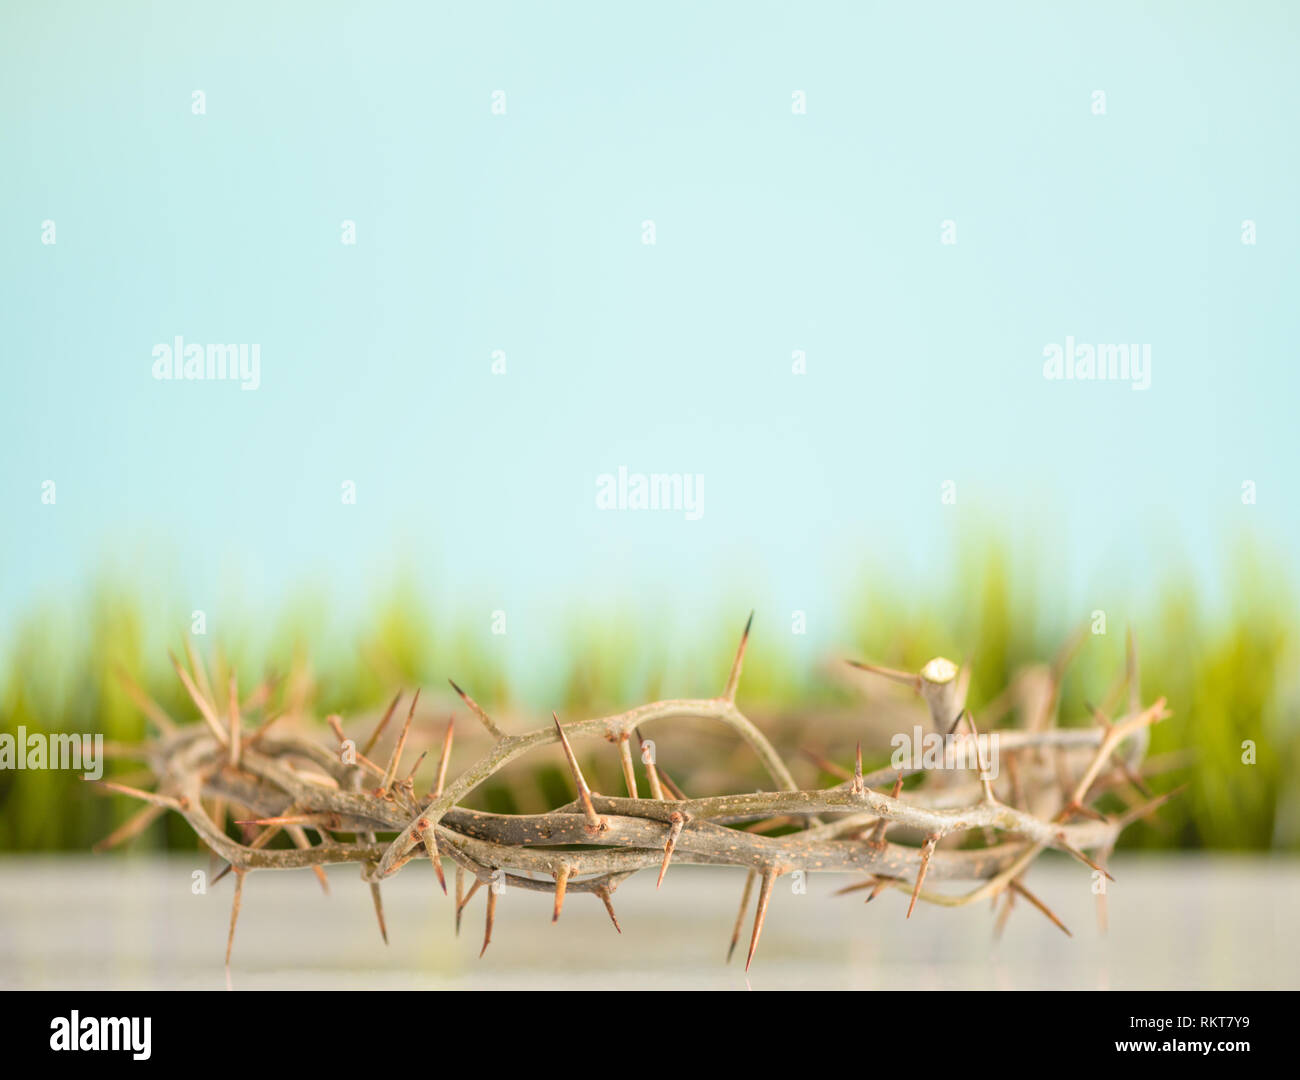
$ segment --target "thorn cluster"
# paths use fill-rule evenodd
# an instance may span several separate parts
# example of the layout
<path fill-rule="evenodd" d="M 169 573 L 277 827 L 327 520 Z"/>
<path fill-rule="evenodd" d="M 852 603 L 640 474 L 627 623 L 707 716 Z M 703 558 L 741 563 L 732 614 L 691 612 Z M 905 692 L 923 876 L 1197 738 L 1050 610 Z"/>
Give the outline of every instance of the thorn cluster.
<path fill-rule="evenodd" d="M 754 888 L 759 886 L 745 967 L 755 956 L 778 877 L 797 871 L 850 872 L 863 878 L 839 892 L 868 891 L 866 903 L 892 888 L 908 893 L 907 918 L 920 902 L 952 907 L 989 899 L 998 910 L 998 933 L 1019 896 L 1069 935 L 1063 923 L 1022 881 L 1029 864 L 1044 850 L 1057 849 L 1111 881 L 1105 863 L 1123 829 L 1177 793 L 1151 797 L 1142 770 L 1149 725 L 1167 716 L 1163 699 L 1142 708 L 1135 645 L 1129 636 L 1125 677 L 1083 728 L 1057 726 L 1060 683 L 1077 638 L 1051 664 L 1049 704 L 1017 729 L 985 730 L 999 739 L 1006 776 L 987 776 L 979 731 L 965 703 L 970 667 L 938 658 L 914 673 L 851 661 L 854 668 L 910 687 L 928 706 L 933 732 L 975 741 L 977 773 L 923 769 L 864 771 L 860 741 L 851 769 L 808 755 L 844 782 L 818 791 L 800 789 L 776 749 L 734 703 L 753 619 L 751 612 L 722 694 L 715 698 L 651 702 L 620 714 L 560 724 L 509 735 L 454 681 L 450 686 L 493 739 L 490 751 L 448 781 L 456 724 L 447 720 L 430 790 L 417 796 L 414 777 L 428 749 L 404 772 L 401 766 L 421 695 L 416 691 L 384 766 L 370 758 L 402 699 L 397 693 L 360 749 L 346 737 L 341 717 L 326 718 L 337 745 L 272 733 L 275 680 L 269 679 L 241 702 L 234 672 L 221 704 L 198 654 L 187 644 L 188 667 L 171 660 L 202 722 L 179 725 L 127 676 L 122 684 L 158 734 L 131 756 L 145 756 L 157 781 L 153 791 L 101 780 L 101 787 L 147 804 L 97 846 L 97 851 L 127 842 L 168 810 L 182 815 L 202 840 L 236 877 L 225 962 L 229 963 L 246 875 L 253 870 L 312 868 L 328 893 L 327 864 L 356 863 L 371 892 L 381 937 L 388 940 L 380 883 L 417 857 L 427 858 L 445 895 L 444 858 L 455 863 L 453 911 L 457 931 L 469 902 L 486 886 L 483 954 L 490 945 L 499 896 L 510 887 L 552 892 L 554 922 L 571 893 L 593 893 L 622 933 L 611 897 L 625 878 L 657 866 L 659 888 L 671 863 L 741 866 L 747 874 L 726 957 L 736 950 Z M 689 798 L 647 751 L 642 726 L 697 718 L 723 723 L 752 750 L 771 778 L 771 791 Z M 576 790 L 576 800 L 544 814 L 490 815 L 462 805 L 469 794 L 514 759 L 558 741 Z M 597 737 L 616 744 L 627 796 L 605 797 L 588 786 L 572 742 Z M 1094 804 L 1105 793 L 1127 804 L 1123 813 L 1107 815 Z M 987 723 L 1015 707 L 1006 693 L 984 714 Z M 636 736 L 649 797 L 642 797 L 631 742 Z M 978 883 L 964 892 L 924 887 L 963 881 Z M 1125 714 L 1110 718 L 1126 682 L 1128 691 Z M 294 847 L 268 846 L 282 830 Z M 294 690 L 287 712 L 302 709 L 302 695 Z M 245 717 L 264 712 L 260 725 L 246 728 Z M 227 819 L 243 831 L 237 841 L 227 832 Z M 1104 890 L 1097 915 L 1105 926 Z M 922 778 L 904 791 L 905 775 Z"/>

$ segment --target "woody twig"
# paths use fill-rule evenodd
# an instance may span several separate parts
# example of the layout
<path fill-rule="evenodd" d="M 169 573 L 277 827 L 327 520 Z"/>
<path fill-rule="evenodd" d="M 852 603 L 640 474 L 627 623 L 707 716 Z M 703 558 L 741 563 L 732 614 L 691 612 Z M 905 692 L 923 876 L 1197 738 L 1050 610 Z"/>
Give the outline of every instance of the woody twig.
<path fill-rule="evenodd" d="M 478 891 L 486 892 L 486 951 L 502 887 L 552 892 L 556 920 L 568 895 L 593 894 L 622 933 L 611 897 L 628 876 L 650 869 L 663 886 L 668 865 L 734 866 L 746 870 L 744 896 L 730 944 L 734 951 L 756 881 L 759 899 L 749 940 L 747 968 L 755 956 L 776 880 L 795 871 L 857 873 L 869 901 L 891 887 L 909 894 L 908 917 L 919 902 L 951 907 L 1004 896 L 1003 919 L 1016 895 L 1070 933 L 1021 878 L 1041 852 L 1054 848 L 1099 875 L 1123 828 L 1167 798 L 1110 818 L 1093 805 L 1101 794 L 1140 775 L 1149 726 L 1167 716 L 1164 699 L 1142 708 L 1136 681 L 1136 652 L 1130 645 L 1128 711 L 1114 719 L 1095 708 L 1089 726 L 1063 728 L 1039 721 L 1032 728 L 979 731 L 964 702 L 970 671 L 939 657 L 915 674 L 854 662 L 861 669 L 912 687 L 926 702 L 935 734 L 975 745 L 973 777 L 930 784 L 926 766 L 906 770 L 924 777 L 907 791 L 897 768 L 864 773 L 859 752 L 843 783 L 820 790 L 800 790 L 780 754 L 735 703 L 750 630 L 748 623 L 722 693 L 715 698 L 659 700 L 602 718 L 559 720 L 515 735 L 502 730 L 473 698 L 453 682 L 452 686 L 491 739 L 489 751 L 448 780 L 455 726 L 448 722 L 438 750 L 436 780 L 426 795 L 416 794 L 413 769 L 400 769 L 417 706 L 414 699 L 385 766 L 367 758 L 396 709 L 399 693 L 360 752 L 345 738 L 340 719 L 331 716 L 335 744 L 269 731 L 271 690 L 250 694 L 241 707 L 233 674 L 226 708 L 217 704 L 198 657 L 190 655 L 190 672 L 172 658 L 199 718 L 179 725 L 132 683 L 131 695 L 158 732 L 142 749 L 157 780 L 153 792 L 102 781 L 102 787 L 149 804 L 101 846 L 126 841 L 167 810 L 182 815 L 205 845 L 234 870 L 237 884 L 227 949 L 229 958 L 247 874 L 259 870 L 311 868 L 322 878 L 324 865 L 355 863 L 372 891 L 381 931 L 387 941 L 379 884 L 416 859 L 432 863 L 445 893 L 442 859 L 456 863 L 455 920 Z M 723 724 L 749 747 L 770 778 L 771 790 L 683 799 L 645 750 L 640 755 L 650 798 L 639 794 L 630 740 L 650 724 L 691 723 Z M 471 793 L 515 759 L 559 741 L 572 777 L 575 800 L 541 814 L 493 814 L 462 805 Z M 573 745 L 592 738 L 611 742 L 629 795 L 615 798 L 590 789 Z M 992 737 L 1011 768 L 991 779 L 982 749 Z M 223 826 L 227 807 L 246 830 L 243 840 L 232 839 Z M 271 848 L 268 843 L 283 828 L 295 847 Z M 264 709 L 267 719 L 249 728 L 247 714 Z M 950 891 L 957 882 L 975 883 L 963 891 Z"/>

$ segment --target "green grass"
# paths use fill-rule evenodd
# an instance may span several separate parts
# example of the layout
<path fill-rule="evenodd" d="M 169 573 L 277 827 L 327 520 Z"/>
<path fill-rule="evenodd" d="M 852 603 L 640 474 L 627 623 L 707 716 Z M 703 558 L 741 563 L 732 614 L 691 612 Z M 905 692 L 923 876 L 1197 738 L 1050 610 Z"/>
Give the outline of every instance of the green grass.
<path fill-rule="evenodd" d="M 1228 602 L 1211 610 L 1190 584 L 1172 585 L 1134 622 L 1140 646 L 1143 701 L 1164 695 L 1175 715 L 1154 729 L 1151 752 L 1190 751 L 1189 765 L 1155 784 L 1160 791 L 1183 779 L 1190 789 L 1162 811 L 1163 830 L 1141 824 L 1125 833 L 1124 846 L 1300 850 L 1299 620 L 1289 589 L 1264 561 L 1247 553 L 1234 561 Z M 27 616 L 0 667 L 0 731 L 102 732 L 108 741 L 132 742 L 145 736 L 144 723 L 113 674 L 119 664 L 174 716 L 190 719 L 194 714 L 158 642 L 178 649 L 189 623 L 132 588 L 105 585 L 73 608 L 44 608 Z M 521 710 L 527 694 L 512 682 L 481 632 L 413 609 L 398 588 L 354 634 L 337 641 L 323 633 L 325 602 L 305 595 L 251 630 L 214 637 L 205 653 L 216 672 L 291 672 L 308 662 L 316 685 L 315 712 L 351 715 L 387 700 L 397 686 L 442 685 L 451 674 L 489 708 Z M 1046 595 L 1015 584 L 1006 548 L 993 544 L 967 552 L 960 565 L 962 587 L 918 602 L 873 583 L 844 601 L 842 642 L 864 658 L 914 670 L 934 654 L 975 660 L 970 703 L 977 713 L 1022 665 L 1050 660 L 1072 629 L 1089 619 L 1087 610 L 1065 621 Z M 561 715 L 589 715 L 660 697 L 716 693 L 725 675 L 744 613 L 711 621 L 695 641 L 674 641 L 629 616 L 594 612 L 560 631 L 562 669 L 549 673 Z M 2 771 L 0 775 L 0 851 L 84 851 L 131 811 L 124 801 L 96 798 L 71 773 Z M 851 705 L 855 699 L 785 648 L 774 615 L 758 624 L 739 701 L 751 714 Z M 1124 626 L 1110 623 L 1104 636 L 1088 634 L 1062 688 L 1063 721 L 1082 722 L 1089 702 L 1099 702 L 1124 664 Z M 571 798 L 566 777 L 547 761 L 521 785 L 492 784 L 482 793 L 481 804 L 502 811 L 539 808 L 539 801 Z M 154 826 L 136 845 L 192 847 L 195 839 L 183 823 L 172 819 Z M 615 755 L 589 750 L 594 787 L 620 788 Z M 1256 764 L 1242 763 L 1244 741 L 1255 741 Z M 780 745 L 789 759 L 797 747 Z"/>

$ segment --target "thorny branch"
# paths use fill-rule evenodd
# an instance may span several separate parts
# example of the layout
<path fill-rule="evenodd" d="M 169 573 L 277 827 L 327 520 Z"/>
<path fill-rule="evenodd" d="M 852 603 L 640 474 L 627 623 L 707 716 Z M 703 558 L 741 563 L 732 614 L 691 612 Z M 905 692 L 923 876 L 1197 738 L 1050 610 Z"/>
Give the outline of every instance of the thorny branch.
<path fill-rule="evenodd" d="M 455 923 L 474 894 L 487 884 L 484 951 L 490 941 L 501 886 L 553 892 L 556 920 L 569 893 L 592 893 L 601 900 L 620 933 L 611 895 L 635 871 L 657 868 L 660 886 L 670 863 L 744 867 L 748 873 L 731 943 L 734 951 L 756 881 L 759 894 L 746 967 L 753 960 L 776 879 L 792 872 L 852 872 L 865 877 L 844 892 L 869 889 L 868 902 L 890 887 L 910 893 L 909 916 L 918 900 L 951 907 L 990 898 L 1004 902 L 998 928 L 1018 895 L 1070 933 L 1022 880 L 1028 865 L 1044 850 L 1057 848 L 1106 878 L 1105 863 L 1123 829 L 1174 793 L 1108 818 L 1091 805 L 1103 791 L 1145 790 L 1140 773 L 1150 724 L 1166 717 L 1164 698 L 1145 708 L 1140 705 L 1136 650 L 1129 639 L 1126 711 L 1112 721 L 1109 698 L 1087 728 L 1056 728 L 1059 683 L 1077 640 L 1055 660 L 1047 702 L 1023 729 L 980 733 L 964 704 L 971 671 L 939 657 L 914 674 L 850 661 L 857 668 L 912 687 L 928 705 L 932 732 L 945 735 L 948 755 L 972 739 L 978 766 L 965 772 L 889 769 L 863 775 L 860 744 L 854 770 L 841 785 L 822 790 L 799 790 L 778 752 L 734 704 L 752 621 L 751 614 L 722 694 L 716 698 L 655 701 L 617 714 L 508 734 L 456 683 L 450 684 L 494 741 L 488 753 L 446 783 L 454 723 L 445 728 L 433 789 L 417 796 L 414 779 L 420 760 L 403 775 L 400 766 L 417 703 L 413 700 L 385 765 L 368 759 L 401 700 L 397 695 L 360 751 L 347 739 L 338 717 L 329 718 L 336 746 L 270 731 L 282 714 L 268 713 L 271 687 L 264 684 L 241 704 L 233 672 L 224 709 L 215 696 L 200 657 L 188 649 L 189 670 L 172 661 L 203 722 L 179 726 L 128 678 L 123 685 L 159 733 L 154 740 L 123 753 L 147 761 L 158 781 L 154 792 L 102 780 L 101 786 L 149 804 L 99 845 L 106 848 L 139 834 L 166 809 L 179 813 L 237 877 L 226 957 L 227 964 L 248 871 L 311 867 L 328 890 L 323 865 L 356 862 L 371 889 L 381 932 L 387 941 L 379 883 L 416 857 L 430 859 L 444 893 L 443 857 L 456 863 Z M 720 722 L 749 744 L 777 790 L 685 799 L 650 753 L 633 753 L 631 742 L 648 723 L 690 720 Z M 501 815 L 460 805 L 477 787 L 522 754 L 559 741 L 579 798 L 548 813 Z M 616 743 L 628 795 L 612 798 L 590 790 L 572 747 L 572 742 L 593 737 Z M 987 737 L 994 734 L 1005 767 L 995 780 L 983 772 Z M 959 881 L 980 883 L 966 892 L 936 891 L 928 885 Z M 641 797 L 634 767 L 640 757 L 651 797 Z M 243 830 L 241 841 L 227 834 L 227 812 Z M 282 829 L 295 847 L 267 847 Z M 911 790 L 903 790 L 904 778 L 921 771 L 925 778 Z M 247 730 L 247 715 L 268 712 L 259 727 Z M 919 840 L 919 846 L 889 839 L 890 832 Z M 781 825 L 795 830 L 772 836 L 764 832 Z"/>

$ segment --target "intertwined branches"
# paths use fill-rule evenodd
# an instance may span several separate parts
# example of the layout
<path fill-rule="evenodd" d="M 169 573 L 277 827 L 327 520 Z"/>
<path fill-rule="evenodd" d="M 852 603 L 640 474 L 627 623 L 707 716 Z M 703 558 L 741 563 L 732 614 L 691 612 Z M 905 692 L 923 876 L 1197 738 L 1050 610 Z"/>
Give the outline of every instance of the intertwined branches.
<path fill-rule="evenodd" d="M 181 815 L 235 876 L 235 893 L 226 956 L 227 964 L 248 871 L 312 867 L 328 891 L 323 865 L 355 862 L 370 886 L 384 941 L 388 940 L 379 885 L 413 859 L 429 859 L 445 894 L 444 857 L 455 862 L 455 919 L 486 884 L 484 951 L 491 939 L 498 895 L 507 887 L 553 892 L 555 921 L 569 893 L 594 893 L 620 930 L 611 896 L 626 878 L 643 869 L 657 869 L 660 886 L 670 863 L 739 866 L 748 871 L 728 958 L 735 949 L 756 884 L 758 892 L 746 967 L 753 959 L 776 880 L 793 872 L 853 872 L 864 879 L 842 891 L 869 890 L 868 902 L 890 887 L 909 892 L 908 917 L 918 901 L 953 906 L 1000 897 L 999 928 L 1019 896 L 1070 932 L 1022 880 L 1028 865 L 1047 848 L 1064 852 L 1100 875 L 1123 828 L 1170 796 L 1150 799 L 1141 772 L 1149 725 L 1167 716 L 1163 699 L 1142 708 L 1132 641 L 1126 673 L 1109 699 L 1128 689 L 1126 710 L 1112 721 L 1113 702 L 1094 709 L 1091 727 L 1058 728 L 1055 722 L 1060 679 L 1073 648 L 1066 648 L 1051 669 L 1051 693 L 1024 728 L 980 733 L 964 703 L 970 670 L 936 658 L 915 674 L 855 663 L 855 667 L 911 686 L 928 704 L 931 731 L 945 736 L 949 763 L 965 739 L 976 750 L 974 770 L 889 769 L 863 775 L 860 743 L 854 770 L 837 787 L 800 791 L 780 755 L 735 703 L 750 628 L 748 623 L 722 694 L 714 698 L 655 701 L 611 716 L 553 724 L 509 735 L 463 690 L 451 684 L 493 741 L 489 751 L 448 783 L 447 774 L 455 721 L 447 723 L 432 789 L 416 794 L 416 766 L 401 772 L 418 691 L 384 765 L 369 758 L 398 708 L 399 693 L 363 746 L 348 741 L 339 718 L 329 717 L 335 745 L 274 732 L 268 684 L 241 703 L 233 672 L 225 695 L 215 694 L 199 656 L 189 652 L 189 670 L 172 659 L 203 723 L 180 726 L 128 679 L 126 687 L 156 728 L 158 738 L 124 753 L 145 759 L 158 783 L 152 792 L 105 780 L 101 785 L 149 804 L 105 841 L 107 847 L 136 835 L 168 809 Z M 642 744 L 643 726 L 678 721 L 721 723 L 748 745 L 771 777 L 772 791 L 686 798 Z M 519 756 L 556 741 L 562 745 L 578 798 L 547 813 L 503 815 L 472 810 L 461 804 L 474 790 Z M 571 746 L 574 740 L 603 738 L 616 746 L 628 794 L 614 798 L 591 791 Z M 1105 816 L 1092 805 L 1102 792 L 1133 790 L 1150 800 L 1119 816 Z M 1005 769 L 993 780 L 986 765 L 987 735 L 994 735 Z M 959 893 L 925 887 L 957 880 L 979 883 Z M 244 715 L 268 714 L 256 729 L 244 732 Z M 294 844 L 292 849 L 267 846 L 283 830 Z M 228 812 L 242 829 L 241 840 L 227 834 Z M 905 777 L 920 772 L 922 782 L 903 791 Z"/>

